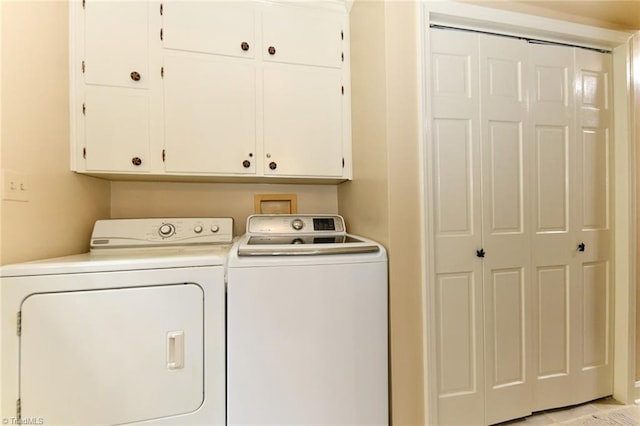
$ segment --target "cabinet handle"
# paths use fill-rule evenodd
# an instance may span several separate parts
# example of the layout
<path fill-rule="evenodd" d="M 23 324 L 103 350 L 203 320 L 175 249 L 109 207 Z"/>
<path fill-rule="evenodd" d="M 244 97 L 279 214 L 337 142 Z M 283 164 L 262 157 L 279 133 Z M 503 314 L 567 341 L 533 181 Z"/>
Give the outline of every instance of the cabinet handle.
<path fill-rule="evenodd" d="M 275 170 L 277 168 L 277 164 L 275 162 L 271 162 L 269 163 L 269 167 L 271 170 Z"/>
<path fill-rule="evenodd" d="M 248 51 L 250 47 L 248 43 L 243 41 L 241 44 L 241 49 L 244 51 Z"/>
<path fill-rule="evenodd" d="M 276 51 L 275 47 L 273 46 L 269 46 L 268 49 L 268 53 L 271 55 L 275 55 Z"/>
<path fill-rule="evenodd" d="M 585 243 L 582 242 L 578 244 L 577 251 L 582 252 L 584 252 L 586 247 Z"/>
<path fill-rule="evenodd" d="M 133 81 L 138 81 L 142 78 L 141 77 L 140 73 L 134 71 L 130 73 L 130 76 Z"/>
<path fill-rule="evenodd" d="M 249 168 L 251 166 L 251 162 L 248 160 L 244 160 L 242 164 L 244 168 Z"/>
<path fill-rule="evenodd" d="M 141 158 L 137 157 L 133 157 L 131 161 L 132 161 L 132 164 L 136 166 L 140 166 L 142 163 L 142 162 Z"/>

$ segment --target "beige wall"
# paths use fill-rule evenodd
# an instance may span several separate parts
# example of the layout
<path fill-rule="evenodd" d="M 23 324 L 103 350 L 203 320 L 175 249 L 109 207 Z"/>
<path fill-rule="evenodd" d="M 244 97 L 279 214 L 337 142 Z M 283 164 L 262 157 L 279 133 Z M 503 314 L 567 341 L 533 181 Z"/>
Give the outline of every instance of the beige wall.
<path fill-rule="evenodd" d="M 336 185 L 299 185 L 265 184 L 215 183 L 113 182 L 111 186 L 111 217 L 116 218 L 201 216 L 222 217 L 234 217 L 234 235 L 243 235 L 247 216 L 254 213 L 254 194 L 297 194 L 298 213 L 338 213 Z"/>
<path fill-rule="evenodd" d="M 95 219 L 109 217 L 109 182 L 77 175 L 69 171 L 68 41 L 67 36 L 68 12 L 67 3 L 59 1 L 18 1 L 3 3 L 1 30 L 2 45 L 0 139 L 0 168 L 23 174 L 26 178 L 29 202 L 1 200 L 1 253 L 0 264 L 4 264 L 81 252 L 87 250 L 91 227 Z"/>
<path fill-rule="evenodd" d="M 391 397 L 391 417 L 394 425 L 422 425 L 424 417 L 422 355 L 422 313 L 420 233 L 420 199 L 418 116 L 417 57 L 418 39 L 417 16 L 419 9 L 416 2 L 398 1 L 381 2 L 357 0 L 351 12 L 352 109 L 353 119 L 354 180 L 338 187 L 340 213 L 345 216 L 352 232 L 362 234 L 383 242 L 389 251 L 389 286 Z"/>

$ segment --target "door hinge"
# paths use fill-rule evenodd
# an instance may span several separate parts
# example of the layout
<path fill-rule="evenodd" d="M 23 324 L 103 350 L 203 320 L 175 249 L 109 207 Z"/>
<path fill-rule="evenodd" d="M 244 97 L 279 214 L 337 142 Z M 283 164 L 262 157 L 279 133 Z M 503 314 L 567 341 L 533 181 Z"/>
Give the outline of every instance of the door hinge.
<path fill-rule="evenodd" d="M 163 3 L 160 3 L 160 14 L 162 17 L 163 13 Z"/>
<path fill-rule="evenodd" d="M 18 311 L 17 314 L 17 336 L 21 336 L 22 327 L 21 312 L 22 311 Z"/>
<path fill-rule="evenodd" d="M 162 65 L 160 72 L 161 78 L 165 77 L 164 76 L 164 68 Z"/>
<path fill-rule="evenodd" d="M 19 397 L 16 402 L 16 416 L 17 424 L 20 424 L 21 416 L 21 400 Z"/>
<path fill-rule="evenodd" d="M 86 105 L 84 102 L 82 105 L 82 111 L 83 115 L 86 115 Z"/>
<path fill-rule="evenodd" d="M 86 159 L 86 147 L 83 147 L 83 152 L 82 150 L 83 158 Z"/>
<path fill-rule="evenodd" d="M 162 42 L 163 38 L 163 28 L 161 28 L 160 31 L 160 39 Z"/>
<path fill-rule="evenodd" d="M 165 162 L 166 154 L 165 149 L 163 149 L 162 152 L 162 161 Z"/>
<path fill-rule="evenodd" d="M 83 60 L 81 64 L 82 73 L 84 74 L 85 72 L 85 61 Z"/>

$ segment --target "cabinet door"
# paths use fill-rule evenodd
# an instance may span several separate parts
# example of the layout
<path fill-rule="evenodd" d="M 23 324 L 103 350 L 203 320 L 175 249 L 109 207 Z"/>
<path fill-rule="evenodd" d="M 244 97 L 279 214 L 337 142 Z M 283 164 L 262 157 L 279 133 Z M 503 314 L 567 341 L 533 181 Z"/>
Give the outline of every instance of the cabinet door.
<path fill-rule="evenodd" d="M 148 88 L 148 32 L 148 2 L 142 1 L 123 1 L 113 2 L 109 1 L 87 0 L 85 7 L 85 44 L 84 48 L 85 74 L 85 83 L 90 84 L 142 88 Z"/>
<path fill-rule="evenodd" d="M 342 66 L 342 54 L 343 24 L 345 17 L 341 14 L 327 10 L 315 9 L 309 9 L 297 6 L 278 6 L 272 5 L 264 8 L 262 21 L 263 29 L 263 58 L 267 61 L 271 61 L 322 66 L 338 68 Z"/>
<path fill-rule="evenodd" d="M 209 55 L 166 55 L 164 80 L 166 172 L 195 173 L 255 173 L 256 114 L 255 66 L 249 62 L 232 60 Z"/>
<path fill-rule="evenodd" d="M 264 103 L 263 107 L 264 129 L 265 175 L 336 177 L 342 176 L 342 126 L 343 108 L 341 88 L 342 70 L 275 64 L 264 68 Z"/>
<path fill-rule="evenodd" d="M 150 105 L 147 91 L 130 89 L 100 86 L 87 86 L 85 94 L 85 166 L 88 171 L 113 171 L 140 172 L 149 170 L 149 145 Z"/>
<path fill-rule="evenodd" d="M 254 31 L 255 26 L 254 7 L 250 2 L 224 1 L 205 2 L 201 1 L 168 1 L 163 3 L 163 47 L 171 49 L 253 58 L 256 51 Z"/>
<path fill-rule="evenodd" d="M 26 298 L 22 304 L 22 326 L 20 356 L 20 394 L 23 418 L 44 418 L 50 424 L 80 425 L 95 424 L 124 424 L 192 412 L 202 406 L 204 391 L 203 291 L 197 284 L 178 285 L 35 294 Z"/>

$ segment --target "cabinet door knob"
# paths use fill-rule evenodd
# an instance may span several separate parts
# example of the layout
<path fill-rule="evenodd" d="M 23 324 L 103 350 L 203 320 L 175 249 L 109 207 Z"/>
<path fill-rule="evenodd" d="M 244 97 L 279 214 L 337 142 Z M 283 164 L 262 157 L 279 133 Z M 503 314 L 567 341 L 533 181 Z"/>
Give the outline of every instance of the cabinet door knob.
<path fill-rule="evenodd" d="M 269 46 L 268 49 L 268 53 L 271 55 L 275 55 L 276 51 L 275 47 L 273 46 Z"/>
<path fill-rule="evenodd" d="M 476 256 L 480 258 L 484 258 L 486 254 L 486 252 L 481 248 L 480 250 L 476 250 Z"/>
<path fill-rule="evenodd" d="M 271 162 L 269 163 L 269 167 L 271 170 L 275 170 L 277 168 L 277 164 L 275 162 Z"/>
<path fill-rule="evenodd" d="M 244 168 L 249 168 L 251 166 L 251 162 L 248 160 L 244 160 L 242 164 Z"/>
<path fill-rule="evenodd" d="M 132 161 L 132 164 L 136 166 L 140 166 L 142 163 L 142 162 L 141 158 L 137 157 L 133 157 L 131 161 Z"/>
<path fill-rule="evenodd" d="M 134 71 L 130 73 L 130 76 L 133 81 L 138 81 L 142 78 L 141 77 L 140 73 Z"/>
<path fill-rule="evenodd" d="M 250 47 L 248 43 L 245 41 L 244 40 L 241 44 L 241 49 L 244 51 L 248 51 Z"/>

